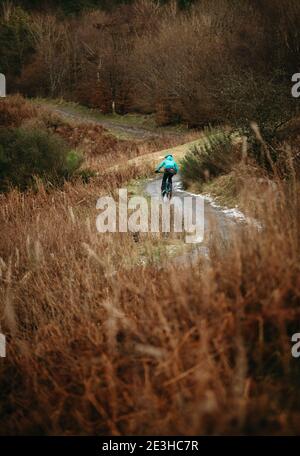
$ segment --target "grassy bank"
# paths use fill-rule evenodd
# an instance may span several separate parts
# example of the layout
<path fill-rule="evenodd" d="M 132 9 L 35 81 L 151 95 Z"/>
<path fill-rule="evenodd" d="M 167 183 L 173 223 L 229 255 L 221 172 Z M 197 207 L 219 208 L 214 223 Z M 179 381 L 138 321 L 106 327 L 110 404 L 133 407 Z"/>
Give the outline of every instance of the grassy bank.
<path fill-rule="evenodd" d="M 63 187 L 46 189 L 43 185 L 24 193 L 14 189 L 0 196 L 0 223 L 2 235 L 0 239 L 0 300 L 1 330 L 7 337 L 7 357 L 0 364 L 0 434 L 63 435 L 235 434 L 299 434 L 300 395 L 298 391 L 299 361 L 291 356 L 291 335 L 299 330 L 299 227 L 299 185 L 295 180 L 288 183 L 277 180 L 277 190 L 266 197 L 252 184 L 248 197 L 264 227 L 259 233 L 252 225 L 236 233 L 232 247 L 224 251 L 216 235 L 212 238 L 210 260 L 178 265 L 170 261 L 162 262 L 169 248 L 164 239 L 146 234 L 137 239 L 129 233 L 99 234 L 95 227 L 97 198 L 108 193 L 114 195 L 119 187 L 146 177 L 150 170 L 147 164 L 143 167 L 125 160 L 124 144 L 116 142 L 108 152 L 96 155 L 86 150 L 86 159 L 95 173 L 88 185 L 79 180 L 66 182 Z M 117 171 L 106 166 L 111 160 L 121 165 Z M 131 183 L 130 192 L 139 191 Z"/>
<path fill-rule="evenodd" d="M 284 193 L 280 193 L 280 206 L 275 199 L 262 206 L 260 212 L 266 227 L 261 234 L 249 228 L 241 238 L 237 235 L 234 248 L 226 253 L 216 245 L 210 266 L 200 263 L 179 268 L 169 263 L 163 267 L 155 260 L 157 241 L 147 236 L 137 243 L 130 234 L 102 235 L 96 232 L 94 221 L 98 212 L 93 208 L 97 197 L 109 188 L 114 189 L 119 182 L 102 175 L 91 185 L 67 185 L 60 191 L 21 194 L 15 191 L 1 197 L 1 226 L 5 227 L 1 240 L 1 329 L 8 337 L 8 356 L 1 366 L 1 433 L 24 434 L 163 434 L 167 433 L 278 434 L 299 432 L 298 361 L 290 356 L 290 336 L 298 330 L 299 312 L 299 209 L 294 203 L 288 208 Z M 124 179 L 139 176 L 128 169 Z M 92 207 L 87 211 L 88 201 Z"/>

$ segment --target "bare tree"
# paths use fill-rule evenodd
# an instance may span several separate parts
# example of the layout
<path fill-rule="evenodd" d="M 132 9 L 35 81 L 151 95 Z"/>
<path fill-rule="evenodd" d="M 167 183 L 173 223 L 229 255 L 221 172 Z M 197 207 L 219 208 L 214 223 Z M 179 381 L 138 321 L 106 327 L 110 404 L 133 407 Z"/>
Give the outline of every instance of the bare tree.
<path fill-rule="evenodd" d="M 38 15 L 33 18 L 31 30 L 34 38 L 37 51 L 43 62 L 48 77 L 50 96 L 56 96 L 62 93 L 63 85 L 71 69 L 71 63 L 72 45 L 70 37 L 70 29 L 68 23 L 62 23 L 53 15 L 48 14 L 46 15 Z"/>
<path fill-rule="evenodd" d="M 81 56 L 81 67 L 83 72 L 89 80 L 92 87 L 96 86 L 100 97 L 110 105 L 110 111 L 115 112 L 115 111 L 122 112 L 126 103 L 126 98 L 129 92 L 129 63 L 133 46 L 133 32 L 130 28 L 125 14 L 129 9 L 124 9 L 124 15 L 119 10 L 113 15 L 107 15 L 101 12 L 97 12 L 89 13 L 85 18 L 79 31 L 79 39 L 82 51 Z"/>
<path fill-rule="evenodd" d="M 13 13 L 15 7 L 14 6 L 12 2 L 8 0 L 7 0 L 3 2 L 2 7 L 2 16 L 5 22 L 9 22 L 10 19 Z"/>

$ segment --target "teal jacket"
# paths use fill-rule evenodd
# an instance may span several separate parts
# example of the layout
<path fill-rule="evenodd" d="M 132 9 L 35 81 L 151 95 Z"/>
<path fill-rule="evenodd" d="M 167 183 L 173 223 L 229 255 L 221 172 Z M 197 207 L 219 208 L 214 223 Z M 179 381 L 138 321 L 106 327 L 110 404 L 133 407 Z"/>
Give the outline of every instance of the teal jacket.
<path fill-rule="evenodd" d="M 179 168 L 172 155 L 170 154 L 169 154 L 165 156 L 164 160 L 160 163 L 156 169 L 157 173 L 162 168 L 164 168 L 166 170 L 171 169 L 171 168 L 175 169 L 176 173 L 178 173 Z"/>

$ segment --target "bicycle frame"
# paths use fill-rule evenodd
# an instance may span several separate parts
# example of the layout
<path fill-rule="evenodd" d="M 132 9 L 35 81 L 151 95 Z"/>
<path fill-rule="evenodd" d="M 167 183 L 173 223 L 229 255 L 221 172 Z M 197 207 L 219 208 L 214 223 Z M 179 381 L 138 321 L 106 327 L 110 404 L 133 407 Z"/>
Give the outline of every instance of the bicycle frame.
<path fill-rule="evenodd" d="M 164 197 L 165 196 L 167 196 L 167 197 L 170 201 L 172 197 L 173 187 L 171 182 L 167 181 L 166 188 L 166 190 L 165 195 L 161 195 Z M 164 174 L 166 172 L 164 171 L 159 171 L 156 173 L 160 174 Z"/>

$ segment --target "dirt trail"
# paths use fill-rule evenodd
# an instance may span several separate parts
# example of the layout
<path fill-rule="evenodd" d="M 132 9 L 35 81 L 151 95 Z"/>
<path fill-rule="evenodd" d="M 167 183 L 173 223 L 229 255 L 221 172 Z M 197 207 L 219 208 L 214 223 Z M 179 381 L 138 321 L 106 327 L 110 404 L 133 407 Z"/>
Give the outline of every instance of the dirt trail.
<path fill-rule="evenodd" d="M 118 136 L 122 135 L 130 139 L 143 140 L 148 140 L 152 138 L 156 138 L 162 136 L 162 133 L 146 129 L 139 126 L 133 126 L 120 123 L 114 120 L 104 119 L 99 120 L 72 111 L 66 107 L 61 107 L 51 106 L 47 105 L 47 108 L 58 114 L 63 117 L 73 120 L 81 121 L 81 122 L 85 123 L 101 125 L 102 126 L 112 133 L 118 135 Z"/>
<path fill-rule="evenodd" d="M 204 216 L 204 240 L 193 251 L 175 258 L 179 263 L 194 260 L 199 254 L 204 256 L 209 257 L 209 244 L 212 237 L 218 237 L 219 241 L 225 246 L 234 238 L 236 231 L 242 229 L 243 224 L 238 219 L 228 215 L 222 208 L 218 208 L 209 201 L 205 199 Z M 67 108 L 54 106 L 49 108 L 64 117 L 87 123 L 99 124 L 116 134 L 124 133 L 133 139 L 140 140 L 146 140 L 155 137 L 160 137 L 162 133 L 145 129 L 139 126 L 129 126 L 105 119 L 97 120 L 83 114 L 71 112 Z M 179 162 L 193 145 L 201 141 L 201 136 L 199 133 L 199 139 L 191 142 L 131 159 L 128 163 L 137 165 L 141 162 L 148 161 L 153 167 L 164 158 L 167 153 L 172 153 L 176 161 Z M 147 182 L 144 191 L 151 196 L 159 196 L 160 192 L 161 178 L 156 178 Z M 186 196 L 191 196 L 191 194 L 182 190 L 181 185 L 180 176 L 174 177 L 174 195 L 182 199 Z M 192 195 L 193 199 L 202 196 Z"/>
<path fill-rule="evenodd" d="M 199 254 L 209 258 L 210 253 L 209 249 L 211 238 L 217 238 L 219 243 L 224 247 L 234 240 L 237 230 L 241 230 L 245 224 L 241 223 L 237 218 L 228 216 L 228 214 L 221 209 L 212 205 L 210 201 L 204 199 L 204 241 L 196 245 L 193 251 L 176 258 L 176 262 L 183 262 L 195 260 Z M 181 185 L 180 176 L 178 175 L 173 180 L 173 196 L 179 197 L 182 200 L 185 196 L 189 196 L 194 199 L 203 197 L 200 195 L 195 195 L 183 190 Z M 161 192 L 161 178 L 155 178 L 146 184 L 145 191 L 149 196 L 160 196 Z M 193 208 L 196 206 L 193 200 Z"/>

